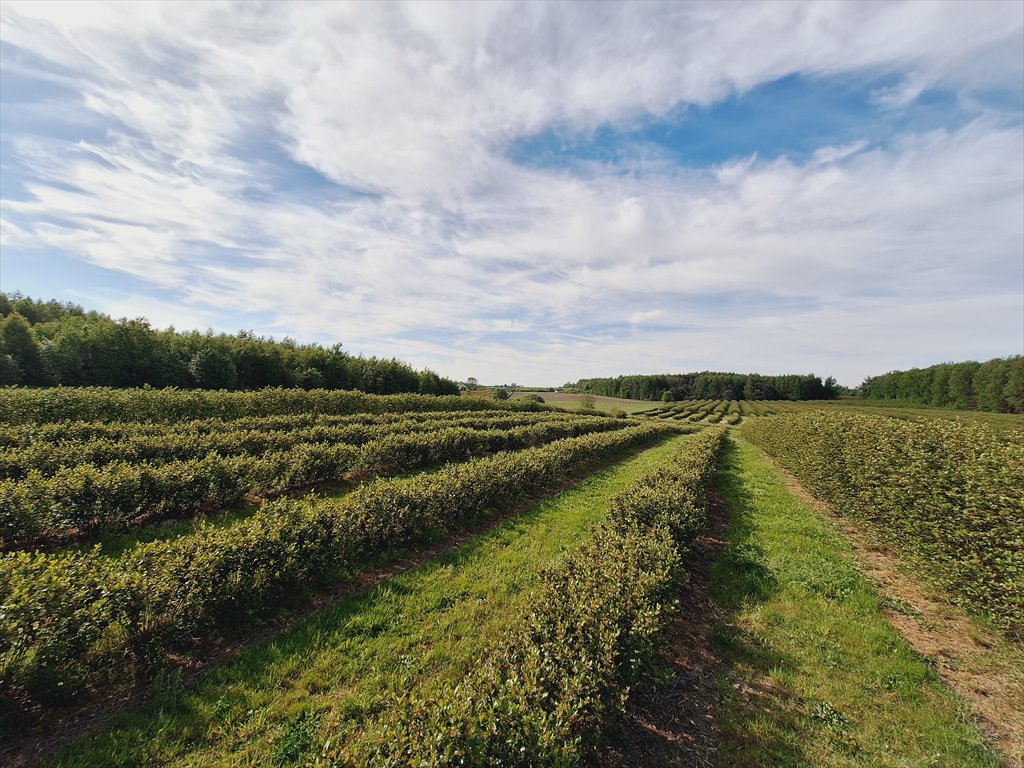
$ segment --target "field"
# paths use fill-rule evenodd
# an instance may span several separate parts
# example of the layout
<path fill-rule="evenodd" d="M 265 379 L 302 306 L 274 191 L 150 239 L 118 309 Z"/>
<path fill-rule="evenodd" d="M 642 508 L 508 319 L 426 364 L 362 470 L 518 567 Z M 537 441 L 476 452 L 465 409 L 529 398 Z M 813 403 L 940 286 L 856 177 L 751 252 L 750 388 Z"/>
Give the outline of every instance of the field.
<path fill-rule="evenodd" d="M 623 398 L 600 396 L 594 396 L 594 409 L 608 413 L 614 410 L 620 410 L 630 414 L 653 407 L 659 403 L 652 401 L 632 400 Z M 510 400 L 521 400 L 530 395 L 537 395 L 543 398 L 545 403 L 563 408 L 580 408 L 584 396 L 576 393 L 554 392 L 533 392 L 525 390 L 512 393 Z"/>
<path fill-rule="evenodd" d="M 65 388 L 0 392 L 0 763 L 15 765 L 331 765 L 335 766 L 574 765 L 1008 765 L 1024 757 L 1019 704 L 1024 693 L 1024 431 L 1021 417 L 839 402 L 702 400 L 662 403 L 595 397 L 595 410 L 581 411 L 579 395 L 540 392 L 546 403 L 480 398 L 311 391 L 197 392 Z M 898 596 L 864 577 L 848 536 L 890 554 L 904 581 Z M 972 644 L 958 662 L 927 652 L 929 632 L 947 649 Z M 639 727 L 661 717 L 665 727 Z"/>

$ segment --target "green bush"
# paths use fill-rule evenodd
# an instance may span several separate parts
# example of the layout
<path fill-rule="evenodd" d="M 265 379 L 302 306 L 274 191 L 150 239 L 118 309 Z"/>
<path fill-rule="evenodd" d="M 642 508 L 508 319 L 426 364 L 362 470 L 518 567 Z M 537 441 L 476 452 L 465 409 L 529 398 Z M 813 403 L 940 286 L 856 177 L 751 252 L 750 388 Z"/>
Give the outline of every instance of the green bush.
<path fill-rule="evenodd" d="M 745 435 L 797 476 L 811 492 L 834 505 L 838 513 L 867 520 L 897 549 L 917 554 L 938 583 L 948 590 L 952 599 L 987 614 L 1012 636 L 1024 637 L 1024 432 L 996 433 L 988 427 L 938 419 L 912 421 L 880 416 L 815 412 L 806 414 L 762 417 L 741 427 Z"/>
<path fill-rule="evenodd" d="M 518 448 L 593 431 L 620 429 L 623 425 L 612 419 L 578 417 L 574 420 L 548 419 L 507 429 L 489 429 L 491 421 L 435 421 L 419 423 L 398 422 L 374 427 L 356 425 L 335 429 L 270 434 L 224 433 L 210 439 L 180 442 L 173 435 L 162 439 L 169 455 L 174 455 L 174 447 L 183 448 L 181 454 L 211 449 L 199 458 L 170 461 L 165 463 L 112 461 L 101 466 L 84 464 L 53 468 L 38 455 L 55 452 L 45 444 L 34 455 L 31 448 L 9 449 L 18 458 L 29 454 L 49 475 L 33 467 L 22 480 L 0 480 L 0 542 L 8 546 L 38 538 L 60 539 L 104 529 L 123 528 L 146 521 L 230 507 L 249 497 L 255 499 L 307 486 L 342 480 L 351 474 L 366 476 L 402 472 L 462 459 L 471 454 Z M 66 454 L 84 456 L 102 452 L 107 459 L 122 445 L 127 456 L 141 445 L 140 452 L 155 457 L 154 444 L 162 441 L 149 438 L 135 443 L 110 441 L 67 446 Z"/>
<path fill-rule="evenodd" d="M 140 545 L 119 558 L 107 558 L 98 550 L 82 553 L 10 553 L 0 558 L 0 720 L 10 720 L 36 706 L 69 697 L 86 685 L 124 684 L 160 665 L 166 649 L 187 647 L 200 638 L 220 634 L 284 601 L 293 606 L 298 594 L 356 565 L 368 556 L 383 549 L 437 537 L 523 499 L 563 478 L 567 473 L 669 432 L 659 425 L 647 424 L 614 431 L 565 439 L 519 453 L 506 452 L 464 463 L 450 465 L 431 475 L 368 482 L 343 500 L 280 500 L 267 504 L 250 517 L 228 528 L 207 527 L 192 535 Z"/>
<path fill-rule="evenodd" d="M 446 768 L 453 766 L 578 766 L 597 754 L 603 724 L 623 707 L 630 686 L 646 668 L 657 649 L 659 635 L 675 609 L 674 599 L 682 558 L 706 519 L 705 489 L 713 477 L 723 430 L 708 430 L 689 439 L 665 467 L 644 478 L 614 501 L 606 522 L 595 529 L 589 541 L 544 574 L 531 611 L 511 627 L 507 642 L 487 655 L 459 685 L 447 685 L 427 699 L 407 696 L 377 722 L 366 742 L 328 755 L 335 764 L 396 768 L 403 766 Z"/>
<path fill-rule="evenodd" d="M 439 411 L 505 409 L 538 410 L 538 404 L 521 401 L 498 403 L 491 400 L 413 394 L 373 395 L 358 391 L 269 388 L 246 392 L 164 389 L 118 389 L 99 387 L 60 387 L 45 389 L 0 388 L 0 424 L 42 424 L 66 421 L 176 422 L 210 417 L 229 418 L 293 414 L 325 414 L 386 413 L 416 411 Z"/>

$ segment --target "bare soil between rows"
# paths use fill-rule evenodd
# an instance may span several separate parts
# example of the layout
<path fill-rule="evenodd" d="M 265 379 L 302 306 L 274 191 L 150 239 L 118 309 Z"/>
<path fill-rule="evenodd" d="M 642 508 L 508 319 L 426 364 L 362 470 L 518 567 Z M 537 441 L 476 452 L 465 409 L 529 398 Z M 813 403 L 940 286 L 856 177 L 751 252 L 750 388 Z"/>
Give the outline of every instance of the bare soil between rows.
<path fill-rule="evenodd" d="M 725 547 L 731 513 L 715 487 L 709 489 L 708 527 L 696 540 L 686 561 L 688 579 L 679 592 L 680 610 L 667 629 L 657 662 L 658 678 L 640 683 L 631 690 L 624 717 L 614 724 L 606 736 L 606 748 L 596 765 L 602 768 L 695 768 L 714 764 L 718 741 L 715 719 L 717 704 L 716 670 L 720 664 L 711 645 L 711 629 L 716 620 L 712 615 L 718 610 L 708 597 L 711 567 Z"/>

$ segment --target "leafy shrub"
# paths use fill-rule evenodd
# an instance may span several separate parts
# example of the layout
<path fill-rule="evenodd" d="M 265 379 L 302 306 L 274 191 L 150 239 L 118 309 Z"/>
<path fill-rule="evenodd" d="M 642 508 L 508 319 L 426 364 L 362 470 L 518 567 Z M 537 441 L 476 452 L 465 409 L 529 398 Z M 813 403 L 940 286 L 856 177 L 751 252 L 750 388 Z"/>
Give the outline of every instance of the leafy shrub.
<path fill-rule="evenodd" d="M 370 481 L 342 500 L 281 500 L 265 505 L 256 514 L 228 528 L 206 528 L 193 535 L 142 544 L 119 558 L 104 557 L 98 550 L 82 553 L 10 553 L 0 558 L 0 720 L 72 694 L 84 685 L 123 684 L 160 665 L 164 649 L 186 647 L 197 638 L 217 634 L 283 601 L 294 605 L 296 594 L 354 566 L 375 551 L 435 537 L 519 501 L 562 478 L 575 468 L 611 457 L 626 448 L 670 431 L 659 425 L 647 424 L 614 431 L 566 439 L 518 453 L 503 453 L 447 467 L 430 476 Z"/>
<path fill-rule="evenodd" d="M 448 685 L 427 699 L 407 696 L 376 724 L 368 741 L 331 757 L 338 764 L 392 768 L 403 766 L 446 768 L 453 766 L 578 766 L 597 752 L 602 724 L 625 705 L 629 684 L 637 679 L 655 653 L 658 637 L 672 613 L 682 558 L 706 518 L 705 490 L 714 473 L 723 430 L 709 430 L 689 439 L 666 465 L 614 500 L 607 521 L 595 529 L 589 541 L 544 574 L 531 611 L 512 626 L 506 643 L 488 654 L 459 685 Z"/>
<path fill-rule="evenodd" d="M 988 614 L 1012 636 L 1024 635 L 1024 433 L 999 434 L 987 427 L 937 419 L 912 421 L 879 416 L 815 412 L 806 414 L 763 417 L 742 426 L 744 434 L 797 476 L 812 493 L 835 505 L 840 514 L 861 518 L 885 533 L 886 541 L 899 549 L 917 554 L 929 567 L 932 577 L 963 605 Z"/>
<path fill-rule="evenodd" d="M 295 433 L 229 433 L 182 443 L 173 436 L 160 440 L 72 444 L 63 453 L 80 457 L 99 453 L 106 457 L 129 454 L 133 446 L 143 452 L 142 462 L 112 461 L 103 465 L 52 466 L 55 450 L 45 443 L 35 452 L 30 448 L 14 449 L 7 467 L 28 454 L 34 464 L 23 479 L 0 481 L 0 543 L 10 545 L 42 537 L 54 539 L 93 532 L 99 529 L 123 528 L 140 522 L 226 508 L 248 498 L 260 498 L 303 487 L 341 480 L 353 473 L 362 476 L 402 472 L 466 458 L 470 454 L 518 448 L 593 431 L 618 429 L 624 426 L 612 419 L 578 417 L 570 419 L 547 419 L 506 429 L 489 429 L 493 420 L 442 420 L 413 423 L 397 422 L 374 427 L 360 425 Z M 157 463 L 145 460 L 165 451 L 173 456 L 177 447 L 182 455 L 201 454 L 196 458 Z M 36 466 L 53 473 L 45 475 Z"/>
<path fill-rule="evenodd" d="M 164 389 L 118 389 L 99 387 L 61 387 L 45 389 L 23 389 L 7 388 L 0 390 L 0 424 L 41 424 L 68 421 L 176 422 L 209 417 L 228 418 L 293 414 L 324 414 L 387 413 L 417 411 L 439 411 L 505 409 L 539 410 L 538 404 L 521 401 L 498 403 L 490 400 L 461 398 L 457 395 L 439 396 L 406 394 L 374 395 L 358 391 L 269 388 L 249 392 Z"/>

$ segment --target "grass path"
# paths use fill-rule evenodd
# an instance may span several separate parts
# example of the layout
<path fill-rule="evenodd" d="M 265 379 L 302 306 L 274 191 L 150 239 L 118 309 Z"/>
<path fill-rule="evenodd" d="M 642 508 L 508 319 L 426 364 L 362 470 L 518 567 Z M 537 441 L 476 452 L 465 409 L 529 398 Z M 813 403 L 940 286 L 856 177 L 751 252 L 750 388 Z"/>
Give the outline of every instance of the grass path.
<path fill-rule="evenodd" d="M 146 709 L 121 719 L 109 730 L 90 737 L 54 764 L 81 766 L 173 765 L 178 766 L 262 766 L 311 764 L 329 733 L 335 741 L 356 737 L 365 722 L 388 705 L 397 692 L 459 678 L 487 646 L 499 638 L 511 615 L 523 609 L 539 569 L 556 559 L 560 551 L 583 537 L 589 525 L 604 516 L 611 498 L 668 458 L 684 437 L 668 441 L 590 477 L 455 549 L 358 597 L 337 604 L 265 644 L 245 651 L 234 661 L 201 677 L 196 684 L 179 691 L 172 685 Z"/>
<path fill-rule="evenodd" d="M 725 547 L 710 571 L 709 593 L 712 609 L 711 647 L 717 660 L 717 764 L 738 768 L 795 766 L 903 768 L 933 766 L 966 768 L 998 765 L 998 759 L 982 740 L 965 704 L 945 689 L 931 665 L 912 650 L 882 614 L 878 597 L 854 566 L 851 547 L 841 532 L 788 492 L 782 478 L 751 444 L 736 439 L 725 450 L 719 481 L 719 490 L 730 511 L 730 525 Z"/>

